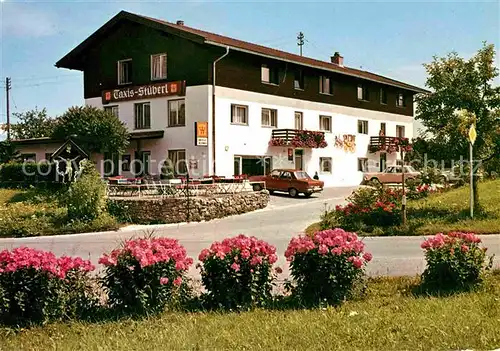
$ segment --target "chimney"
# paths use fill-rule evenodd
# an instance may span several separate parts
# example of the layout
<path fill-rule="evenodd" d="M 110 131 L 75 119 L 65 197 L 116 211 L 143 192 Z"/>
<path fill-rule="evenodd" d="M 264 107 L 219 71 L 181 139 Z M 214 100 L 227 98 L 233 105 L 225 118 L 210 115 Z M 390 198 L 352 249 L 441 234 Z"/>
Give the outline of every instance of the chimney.
<path fill-rule="evenodd" d="M 334 54 L 335 55 L 331 57 L 331 61 L 332 63 L 341 67 L 343 67 L 344 66 L 343 61 L 344 57 L 339 54 L 339 52 L 335 52 Z"/>
<path fill-rule="evenodd" d="M 176 23 L 177 25 L 182 26 L 184 25 L 184 21 L 182 20 L 177 20 Z"/>

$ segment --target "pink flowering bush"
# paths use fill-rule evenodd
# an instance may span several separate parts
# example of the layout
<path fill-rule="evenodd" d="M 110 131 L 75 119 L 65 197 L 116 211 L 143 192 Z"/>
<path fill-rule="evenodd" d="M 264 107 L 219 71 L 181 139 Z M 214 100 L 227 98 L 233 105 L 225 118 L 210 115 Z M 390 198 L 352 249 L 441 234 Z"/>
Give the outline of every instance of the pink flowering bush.
<path fill-rule="evenodd" d="M 248 237 L 244 235 L 224 239 L 222 242 L 215 242 L 207 249 L 202 250 L 199 256 L 202 281 L 208 293 L 207 300 L 211 307 L 230 309 L 238 309 L 265 305 L 271 297 L 272 281 L 272 266 L 277 260 L 275 247 L 254 237 Z"/>
<path fill-rule="evenodd" d="M 290 146 L 304 148 L 326 148 L 328 145 L 325 139 L 324 132 L 313 131 L 305 130 L 299 130 L 289 142 L 283 138 L 272 138 L 267 145 L 272 146 Z"/>
<path fill-rule="evenodd" d="M 0 322 L 7 325 L 20 326 L 30 324 L 39 324 L 68 317 L 76 317 L 88 312 L 97 302 L 90 287 L 89 273 L 95 269 L 90 262 L 77 257 L 57 257 L 52 253 L 25 247 L 0 252 Z"/>
<path fill-rule="evenodd" d="M 356 283 L 363 277 L 365 264 L 372 259 L 372 255 L 364 250 L 364 243 L 360 241 L 355 233 L 347 232 L 339 228 L 316 232 L 312 237 L 306 236 L 300 236 L 292 238 L 285 253 L 285 257 L 290 263 L 291 276 L 294 282 L 291 293 L 296 296 L 303 305 L 316 305 L 323 302 L 337 304 L 350 296 Z"/>
<path fill-rule="evenodd" d="M 439 233 L 432 237 L 427 239 L 421 244 L 421 248 L 425 250 L 426 268 L 422 275 L 422 280 L 423 286 L 433 289 L 442 290 L 453 289 L 463 289 L 480 282 L 482 273 L 491 267 L 493 257 L 488 258 L 486 254 L 486 248 L 480 247 L 481 239 L 473 233 L 452 232 L 447 234 Z"/>
<path fill-rule="evenodd" d="M 174 294 L 181 291 L 180 287 L 185 280 L 185 274 L 194 261 L 187 256 L 185 248 L 179 244 L 177 240 L 169 238 L 143 238 L 126 241 L 123 246 L 104 255 L 99 259 L 99 263 L 105 265 L 105 272 L 103 280 L 103 284 L 108 294 L 108 301 L 110 306 L 120 311 L 140 314 L 161 311 L 174 296 Z"/>

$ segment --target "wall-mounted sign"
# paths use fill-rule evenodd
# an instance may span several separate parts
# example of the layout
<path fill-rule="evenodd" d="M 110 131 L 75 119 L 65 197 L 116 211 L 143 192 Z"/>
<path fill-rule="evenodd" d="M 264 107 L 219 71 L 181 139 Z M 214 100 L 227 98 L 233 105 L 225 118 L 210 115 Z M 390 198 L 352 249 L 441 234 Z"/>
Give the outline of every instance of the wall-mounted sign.
<path fill-rule="evenodd" d="M 343 135 L 342 138 L 339 134 L 339 136 L 335 136 L 335 147 L 339 148 L 344 149 L 345 152 L 349 152 L 354 153 L 356 148 L 355 135 Z"/>
<path fill-rule="evenodd" d="M 106 90 L 102 92 L 102 101 L 104 105 L 109 103 L 141 99 L 147 99 L 174 95 L 183 96 L 185 95 L 185 81 L 176 81 L 174 82 L 158 83 L 146 85 L 126 87 L 120 88 L 121 89 Z"/>
<path fill-rule="evenodd" d="M 207 146 L 208 144 L 208 122 L 195 122 L 195 145 L 198 146 Z"/>

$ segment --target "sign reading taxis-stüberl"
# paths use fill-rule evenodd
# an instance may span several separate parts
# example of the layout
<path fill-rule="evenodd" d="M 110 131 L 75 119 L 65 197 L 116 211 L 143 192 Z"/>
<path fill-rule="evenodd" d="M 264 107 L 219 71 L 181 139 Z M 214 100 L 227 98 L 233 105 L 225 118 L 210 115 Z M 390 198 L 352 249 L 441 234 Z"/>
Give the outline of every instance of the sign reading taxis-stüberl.
<path fill-rule="evenodd" d="M 184 96 L 186 88 L 185 81 L 175 81 L 173 82 L 168 82 L 126 87 L 110 90 L 106 90 L 102 92 L 102 100 L 103 104 L 132 100 L 145 99 L 176 95 L 179 96 Z"/>

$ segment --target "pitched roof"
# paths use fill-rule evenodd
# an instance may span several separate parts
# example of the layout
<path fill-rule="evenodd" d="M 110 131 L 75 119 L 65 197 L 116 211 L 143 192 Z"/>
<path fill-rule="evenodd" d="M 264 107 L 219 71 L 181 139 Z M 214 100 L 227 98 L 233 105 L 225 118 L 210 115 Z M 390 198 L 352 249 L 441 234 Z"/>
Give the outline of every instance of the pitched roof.
<path fill-rule="evenodd" d="M 105 31 L 119 20 L 125 18 L 148 25 L 154 24 L 176 30 L 180 33 L 186 33 L 200 38 L 207 44 L 228 47 L 234 50 L 243 51 L 280 60 L 286 61 L 347 75 L 361 78 L 389 85 L 398 87 L 419 93 L 428 93 L 429 91 L 418 87 L 370 72 L 344 66 L 340 66 L 332 63 L 294 54 L 252 43 L 208 32 L 202 30 L 149 17 L 122 11 L 68 54 L 56 63 L 56 67 L 63 67 L 68 65 L 68 60 L 89 45 L 93 38 Z"/>

